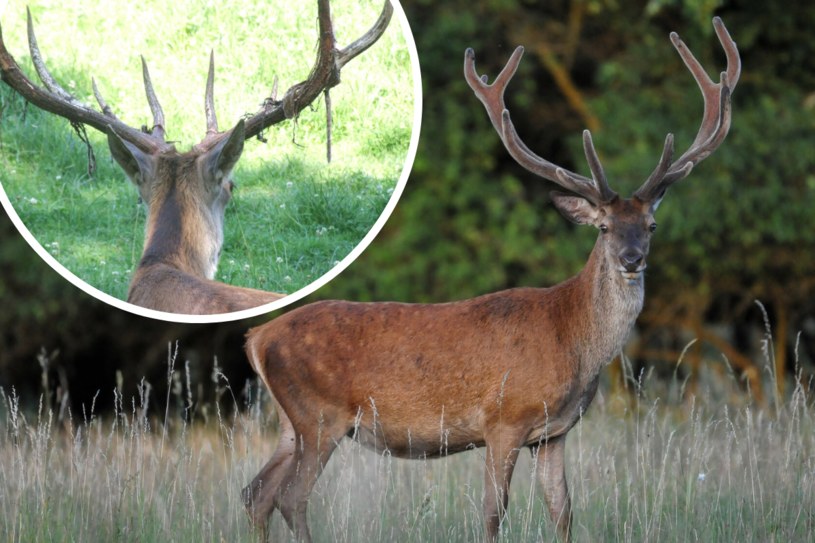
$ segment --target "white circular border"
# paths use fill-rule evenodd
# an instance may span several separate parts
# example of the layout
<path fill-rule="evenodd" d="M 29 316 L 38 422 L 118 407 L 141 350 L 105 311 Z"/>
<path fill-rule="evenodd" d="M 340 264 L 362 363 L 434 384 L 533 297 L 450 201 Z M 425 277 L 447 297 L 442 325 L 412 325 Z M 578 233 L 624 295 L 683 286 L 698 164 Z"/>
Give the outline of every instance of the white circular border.
<path fill-rule="evenodd" d="M 409 52 L 413 80 L 414 110 L 412 133 L 403 169 L 395 188 L 385 208 L 373 226 L 351 252 L 335 266 L 313 282 L 275 302 L 249 309 L 230 313 L 209 315 L 192 315 L 171 313 L 144 308 L 116 298 L 90 285 L 62 265 L 38 242 L 19 217 L 3 187 L 0 182 L 0 201 L 18 231 L 39 256 L 56 271 L 75 286 L 94 297 L 110 305 L 137 315 L 170 322 L 185 323 L 218 323 L 250 318 L 282 308 L 312 293 L 333 279 L 348 267 L 368 246 L 381 230 L 393 211 L 403 191 L 415 160 L 421 127 L 422 111 L 422 87 L 420 66 L 414 38 L 404 11 L 398 0 L 390 0 L 401 27 Z"/>

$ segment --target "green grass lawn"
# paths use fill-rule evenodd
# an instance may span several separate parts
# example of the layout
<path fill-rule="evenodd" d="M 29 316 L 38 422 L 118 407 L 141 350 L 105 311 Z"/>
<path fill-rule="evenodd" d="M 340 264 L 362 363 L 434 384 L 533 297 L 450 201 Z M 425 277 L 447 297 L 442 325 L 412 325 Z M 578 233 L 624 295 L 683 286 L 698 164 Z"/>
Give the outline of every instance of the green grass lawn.
<path fill-rule="evenodd" d="M 325 113 L 322 98 L 297 119 L 274 126 L 266 134 L 268 144 L 249 139 L 234 175 L 238 187 L 226 213 L 224 247 L 216 279 L 232 284 L 289 293 L 315 281 L 347 256 L 374 224 L 393 194 L 406 161 L 414 117 L 414 90 L 408 46 L 396 15 L 380 41 L 343 69 L 342 83 L 331 91 L 334 121 L 332 164 L 325 161 Z M 29 0 L 39 44 L 52 74 L 83 102 L 95 105 L 89 79 L 94 76 L 104 97 L 123 121 L 137 128 L 151 119 L 143 89 L 139 56 L 144 54 L 167 120 L 167 136 L 183 152 L 202 139 L 205 129 L 203 98 L 210 48 L 216 53 L 215 98 L 220 128 L 225 129 L 247 113 L 254 113 L 271 90 L 275 75 L 280 79 L 280 96 L 289 87 L 307 77 L 316 56 L 316 2 L 246 1 L 104 2 L 100 0 L 63 4 Z M 145 213 L 134 188 L 111 158 L 104 135 L 88 129 L 98 163 L 97 174 L 88 176 L 86 150 L 64 119 L 38 111 L 0 84 L 0 181 L 17 213 L 40 244 L 70 271 L 100 290 L 123 300 L 142 250 Z M 372 25 L 382 8 L 379 1 L 333 0 L 332 13 L 339 46 L 349 44 Z M 12 54 L 35 81 L 25 36 L 25 1 L 11 0 L 2 12 L 3 37 Z"/>

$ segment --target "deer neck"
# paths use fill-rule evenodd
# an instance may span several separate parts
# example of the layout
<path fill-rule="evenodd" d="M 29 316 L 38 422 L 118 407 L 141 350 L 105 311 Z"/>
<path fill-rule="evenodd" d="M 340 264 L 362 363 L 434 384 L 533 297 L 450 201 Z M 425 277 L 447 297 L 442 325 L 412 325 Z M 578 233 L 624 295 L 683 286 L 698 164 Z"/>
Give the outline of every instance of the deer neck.
<path fill-rule="evenodd" d="M 200 203 L 191 198 L 185 198 L 174 182 L 163 197 L 149 206 L 146 230 L 144 251 L 139 266 L 141 268 L 158 264 L 164 264 L 198 277 L 212 279 L 215 274 L 223 240 L 222 222 L 212 216 L 212 212 Z"/>
<path fill-rule="evenodd" d="M 582 358 L 582 363 L 588 366 L 585 373 L 593 377 L 621 351 L 643 306 L 644 296 L 644 281 L 642 275 L 635 281 L 625 279 L 605 254 L 603 241 L 599 237 L 585 267 L 576 278 L 588 302 L 589 309 L 585 321 L 586 341 L 582 342 L 587 351 Z"/>

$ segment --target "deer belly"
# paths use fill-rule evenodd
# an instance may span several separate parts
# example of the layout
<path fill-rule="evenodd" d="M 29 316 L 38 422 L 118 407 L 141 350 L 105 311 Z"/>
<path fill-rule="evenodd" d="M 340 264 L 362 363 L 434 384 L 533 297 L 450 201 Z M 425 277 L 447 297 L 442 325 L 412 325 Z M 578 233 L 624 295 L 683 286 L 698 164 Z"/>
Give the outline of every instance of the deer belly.
<path fill-rule="evenodd" d="M 465 416 L 449 417 L 445 420 L 445 415 L 420 417 L 409 420 L 388 420 L 387 416 L 372 422 L 361 416 L 359 422 L 347 435 L 363 445 L 380 453 L 385 452 L 397 457 L 408 458 L 423 458 L 444 456 L 450 454 L 479 447 L 484 445 L 482 421 L 482 417 L 477 409 Z"/>

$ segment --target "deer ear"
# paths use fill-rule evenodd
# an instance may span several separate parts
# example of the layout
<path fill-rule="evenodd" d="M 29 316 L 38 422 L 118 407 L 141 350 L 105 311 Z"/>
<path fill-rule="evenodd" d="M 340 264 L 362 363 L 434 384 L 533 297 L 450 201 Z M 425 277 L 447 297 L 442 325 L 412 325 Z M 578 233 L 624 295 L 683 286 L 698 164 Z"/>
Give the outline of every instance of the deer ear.
<path fill-rule="evenodd" d="M 564 217 L 577 224 L 589 224 L 594 225 L 599 217 L 599 210 L 587 200 L 581 197 L 559 192 L 551 192 L 550 195 L 555 206 Z"/>
<path fill-rule="evenodd" d="M 211 149 L 202 156 L 204 172 L 218 183 L 230 173 L 241 156 L 244 144 L 245 136 L 245 130 L 244 121 L 242 118 L 230 132 L 228 136 L 223 138 Z"/>
<path fill-rule="evenodd" d="M 112 127 L 108 126 L 108 140 L 109 148 L 113 157 L 133 183 L 138 186 L 152 172 L 153 164 L 150 154 L 144 152 L 134 145 L 126 141 L 119 136 Z"/>

